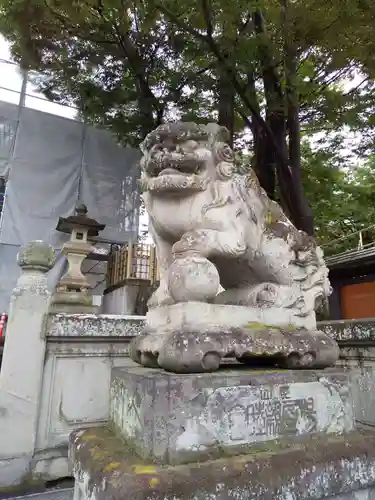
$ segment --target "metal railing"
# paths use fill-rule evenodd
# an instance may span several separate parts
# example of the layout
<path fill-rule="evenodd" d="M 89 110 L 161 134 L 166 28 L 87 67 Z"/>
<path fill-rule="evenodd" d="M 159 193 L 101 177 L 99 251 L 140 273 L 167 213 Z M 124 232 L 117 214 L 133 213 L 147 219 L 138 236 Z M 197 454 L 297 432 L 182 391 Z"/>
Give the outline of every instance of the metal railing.
<path fill-rule="evenodd" d="M 366 233 L 373 231 L 375 232 L 375 224 L 372 225 L 331 241 L 328 243 L 322 245 L 322 248 L 326 254 L 334 247 L 340 247 L 346 244 L 350 247 L 350 241 L 354 239 L 354 241 L 350 248 L 346 248 L 345 250 L 334 252 L 326 256 L 326 260 L 328 264 L 344 258 L 354 257 L 360 254 L 367 255 L 375 254 L 375 240 L 365 242 Z"/>

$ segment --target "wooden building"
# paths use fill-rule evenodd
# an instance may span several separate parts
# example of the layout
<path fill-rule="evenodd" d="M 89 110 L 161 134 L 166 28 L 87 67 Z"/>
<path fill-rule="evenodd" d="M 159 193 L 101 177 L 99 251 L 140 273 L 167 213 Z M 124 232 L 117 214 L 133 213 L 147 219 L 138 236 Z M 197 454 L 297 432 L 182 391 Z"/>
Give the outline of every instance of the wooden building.
<path fill-rule="evenodd" d="M 346 252 L 326 258 L 326 262 L 330 271 L 330 278 L 333 290 L 330 300 L 329 316 L 331 320 L 348 319 L 375 318 L 375 246 Z"/>

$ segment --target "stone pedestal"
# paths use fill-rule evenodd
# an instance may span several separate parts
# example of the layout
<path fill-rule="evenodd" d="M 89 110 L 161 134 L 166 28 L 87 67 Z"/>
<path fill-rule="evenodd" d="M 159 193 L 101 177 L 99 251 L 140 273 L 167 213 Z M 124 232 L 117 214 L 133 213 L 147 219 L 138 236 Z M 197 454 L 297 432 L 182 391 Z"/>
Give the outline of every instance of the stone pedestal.
<path fill-rule="evenodd" d="M 254 446 L 251 453 L 202 462 L 167 467 L 144 463 L 112 433 L 102 427 L 74 432 L 70 438 L 70 454 L 74 469 L 75 483 L 74 500 L 123 500 L 129 498 L 135 500 L 205 500 L 209 499 L 226 500 L 244 499 L 253 500 L 375 500 L 375 435 L 374 431 L 352 432 L 345 435 L 317 435 L 292 441 L 285 440 Z"/>
<path fill-rule="evenodd" d="M 254 444 L 284 438 L 291 438 L 321 433 L 330 434 L 348 432 L 354 429 L 354 423 L 348 374 L 336 369 L 321 371 L 250 371 L 245 369 L 225 370 L 213 374 L 193 375 L 178 375 L 135 366 L 129 369 L 118 369 L 113 371 L 110 418 L 115 429 L 142 458 L 164 463 L 180 463 L 249 452 Z"/>
<path fill-rule="evenodd" d="M 179 375 L 136 366 L 113 370 L 110 427 L 75 431 L 70 438 L 70 456 L 74 466 L 75 486 L 75 500 L 122 500 L 126 498 L 149 500 L 202 500 L 213 499 L 286 500 L 304 499 L 321 500 L 375 500 L 375 431 L 355 429 L 349 373 L 339 369 L 312 371 L 257 371 L 230 365 L 215 374 Z"/>
<path fill-rule="evenodd" d="M 98 307 L 93 305 L 93 297 L 88 292 L 92 287 L 87 278 L 81 271 L 81 266 L 83 261 L 92 250 L 93 246 L 85 240 L 81 241 L 69 241 L 63 245 L 61 253 L 67 257 L 68 265 L 68 270 L 56 286 L 56 290 L 52 297 L 50 307 L 50 312 L 63 313 L 79 313 L 94 314 L 98 312 Z"/>
<path fill-rule="evenodd" d="M 171 305 L 157 307 L 149 310 L 146 316 L 148 327 L 150 331 L 191 330 L 213 330 L 219 327 L 223 329 L 233 327 L 242 327 L 247 324 L 253 324 L 270 325 L 282 327 L 293 325 L 295 329 L 301 327 L 312 330 L 316 329 L 316 324 L 315 315 L 296 317 L 294 309 L 285 309 L 278 307 L 252 307 L 240 305 L 222 304 L 213 304 L 205 302 L 191 301 L 189 302 L 181 302 Z"/>
<path fill-rule="evenodd" d="M 339 356 L 339 349 L 336 341 L 316 328 L 315 317 L 311 329 L 293 324 L 287 310 L 271 308 L 254 308 L 241 306 L 213 304 L 194 302 L 187 302 L 157 308 L 149 311 L 146 317 L 147 328 L 144 336 L 137 337 L 133 343 L 130 354 L 133 360 L 146 367 L 158 367 L 177 373 L 193 373 L 212 372 L 218 370 L 224 357 L 234 357 L 250 366 L 261 362 L 268 366 L 295 369 L 313 368 L 318 369 L 334 366 Z M 268 318 L 268 323 L 263 321 Z"/>

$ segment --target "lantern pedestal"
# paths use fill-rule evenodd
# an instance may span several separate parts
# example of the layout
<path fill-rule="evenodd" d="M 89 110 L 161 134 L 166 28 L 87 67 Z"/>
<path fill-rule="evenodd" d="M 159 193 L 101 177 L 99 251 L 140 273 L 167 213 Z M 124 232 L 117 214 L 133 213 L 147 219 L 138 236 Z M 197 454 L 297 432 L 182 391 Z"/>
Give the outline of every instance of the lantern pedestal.
<path fill-rule="evenodd" d="M 77 314 L 94 314 L 98 313 L 98 306 L 93 306 L 93 300 L 92 296 L 87 293 L 77 292 L 66 290 L 57 290 L 52 298 L 49 309 L 49 312 L 55 312 Z"/>

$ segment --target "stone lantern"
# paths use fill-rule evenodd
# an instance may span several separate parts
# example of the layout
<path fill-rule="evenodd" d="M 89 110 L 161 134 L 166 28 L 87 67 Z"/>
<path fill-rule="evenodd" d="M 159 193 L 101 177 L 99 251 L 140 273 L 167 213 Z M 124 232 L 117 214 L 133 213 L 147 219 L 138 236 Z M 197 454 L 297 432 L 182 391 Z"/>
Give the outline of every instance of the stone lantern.
<path fill-rule="evenodd" d="M 60 217 L 55 230 L 71 235 L 70 240 L 63 245 L 61 253 L 66 256 L 68 263 L 68 270 L 56 286 L 56 290 L 52 298 L 51 303 L 50 310 L 55 311 L 77 313 L 94 313 L 97 309 L 93 304 L 92 296 L 88 292 L 92 286 L 83 274 L 81 270 L 82 263 L 87 256 L 93 251 L 93 247 L 88 240 L 93 237 L 98 235 L 106 226 L 87 216 L 87 207 L 83 204 L 76 206 L 75 215 L 64 218 Z"/>

